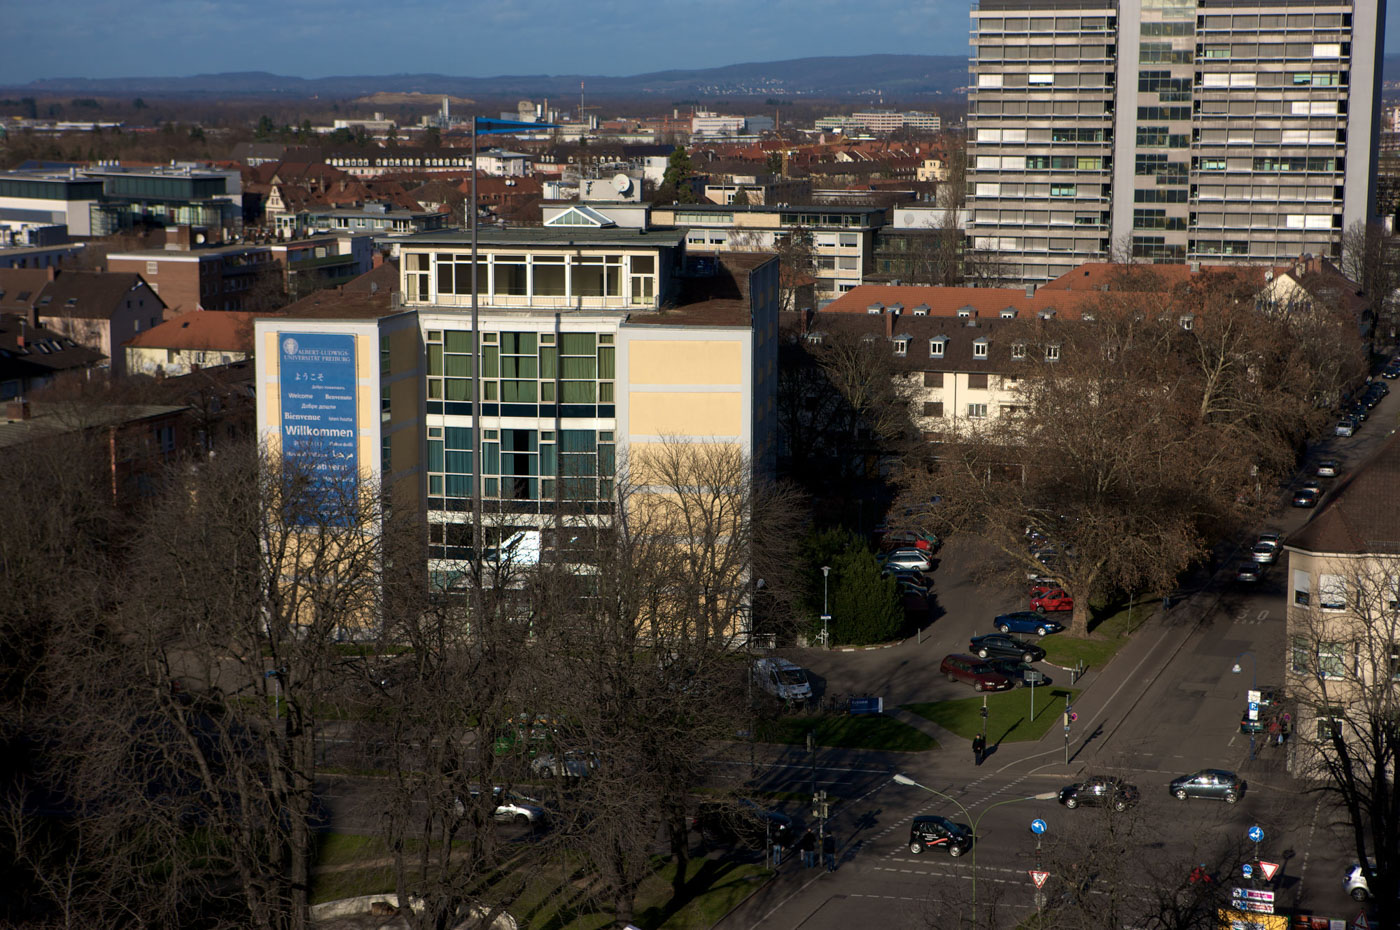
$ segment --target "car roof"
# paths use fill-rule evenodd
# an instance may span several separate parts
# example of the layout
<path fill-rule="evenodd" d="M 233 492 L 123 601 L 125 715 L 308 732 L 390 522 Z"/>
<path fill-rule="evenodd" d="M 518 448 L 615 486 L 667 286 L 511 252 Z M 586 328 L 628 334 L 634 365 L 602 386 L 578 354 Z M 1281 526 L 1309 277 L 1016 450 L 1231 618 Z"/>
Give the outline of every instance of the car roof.
<path fill-rule="evenodd" d="M 1019 610 L 1003 614 L 997 615 L 996 620 L 1016 618 L 1017 619 L 1033 619 L 1039 623 L 1047 619 L 1037 612 L 1026 610 Z"/>

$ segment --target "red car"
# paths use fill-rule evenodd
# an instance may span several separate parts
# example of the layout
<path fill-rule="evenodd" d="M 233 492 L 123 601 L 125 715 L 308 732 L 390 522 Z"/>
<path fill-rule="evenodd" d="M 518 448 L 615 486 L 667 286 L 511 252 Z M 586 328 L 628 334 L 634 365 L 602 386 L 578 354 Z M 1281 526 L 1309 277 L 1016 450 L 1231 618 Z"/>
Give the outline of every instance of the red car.
<path fill-rule="evenodd" d="M 1015 685 L 1010 679 L 996 671 L 994 667 L 984 660 L 975 656 L 963 654 L 950 654 L 943 659 L 940 668 L 940 673 L 946 675 L 950 681 L 962 681 L 971 685 L 976 692 L 1011 690 Z"/>
<path fill-rule="evenodd" d="M 1073 599 L 1061 588 L 1057 586 L 1039 585 L 1031 588 L 1029 595 L 1029 605 L 1031 609 L 1041 613 L 1056 611 L 1066 611 L 1073 610 L 1074 606 Z"/>

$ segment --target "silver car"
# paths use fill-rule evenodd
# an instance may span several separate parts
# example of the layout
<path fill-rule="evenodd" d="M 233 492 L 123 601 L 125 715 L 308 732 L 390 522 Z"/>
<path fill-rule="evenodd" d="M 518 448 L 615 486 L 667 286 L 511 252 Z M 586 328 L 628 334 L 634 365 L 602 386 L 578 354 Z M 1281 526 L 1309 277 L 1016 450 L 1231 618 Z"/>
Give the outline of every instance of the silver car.
<path fill-rule="evenodd" d="M 1267 565 L 1271 565 L 1277 560 L 1278 554 L 1278 548 L 1274 547 L 1262 542 L 1258 542 L 1251 548 L 1251 554 L 1253 561 L 1260 564 Z"/>

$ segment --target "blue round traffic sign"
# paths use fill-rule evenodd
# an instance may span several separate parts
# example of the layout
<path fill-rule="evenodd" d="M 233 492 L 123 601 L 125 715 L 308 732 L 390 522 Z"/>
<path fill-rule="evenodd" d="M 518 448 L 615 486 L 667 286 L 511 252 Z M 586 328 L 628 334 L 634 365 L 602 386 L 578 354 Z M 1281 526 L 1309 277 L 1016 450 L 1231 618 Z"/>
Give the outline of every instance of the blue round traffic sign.
<path fill-rule="evenodd" d="M 1247 879 L 1252 877 L 1253 871 L 1253 865 L 1246 863 L 1241 866 L 1243 877 Z"/>
<path fill-rule="evenodd" d="M 1031 823 L 1031 831 L 1038 835 L 1045 833 L 1047 829 L 1047 823 L 1042 819 L 1036 818 Z"/>
<path fill-rule="evenodd" d="M 1255 843 L 1260 842 L 1264 837 L 1264 832 L 1261 827 L 1255 825 L 1250 828 L 1248 832 L 1248 838 Z"/>

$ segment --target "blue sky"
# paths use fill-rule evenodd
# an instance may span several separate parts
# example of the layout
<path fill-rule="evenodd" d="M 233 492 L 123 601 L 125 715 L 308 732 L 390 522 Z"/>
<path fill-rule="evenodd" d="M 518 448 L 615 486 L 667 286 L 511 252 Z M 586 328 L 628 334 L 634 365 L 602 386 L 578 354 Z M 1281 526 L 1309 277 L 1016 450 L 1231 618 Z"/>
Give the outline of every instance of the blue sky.
<path fill-rule="evenodd" d="M 617 75 L 799 57 L 879 53 L 966 54 L 969 3 L 964 0 L 527 0 L 60 0 L 58 4 L 19 0 L 4 5 L 0 82 L 17 83 L 53 77 L 175 76 L 199 73 L 253 70 L 300 76 L 429 72 L 464 76 L 583 73 Z M 1399 12 L 1387 31 L 1386 48 L 1400 48 Z"/>

